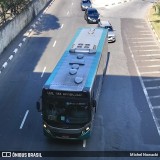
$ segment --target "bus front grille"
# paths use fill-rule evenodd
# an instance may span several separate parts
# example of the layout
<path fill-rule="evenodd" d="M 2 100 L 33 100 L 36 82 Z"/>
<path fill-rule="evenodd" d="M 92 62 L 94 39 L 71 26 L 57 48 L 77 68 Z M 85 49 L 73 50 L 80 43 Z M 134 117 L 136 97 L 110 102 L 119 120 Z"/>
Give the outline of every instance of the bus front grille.
<path fill-rule="evenodd" d="M 81 135 L 81 133 L 70 134 L 66 133 L 60 133 L 52 132 L 52 134 L 56 137 L 64 138 L 68 139 L 71 138 L 75 138 L 75 139 L 80 137 Z"/>

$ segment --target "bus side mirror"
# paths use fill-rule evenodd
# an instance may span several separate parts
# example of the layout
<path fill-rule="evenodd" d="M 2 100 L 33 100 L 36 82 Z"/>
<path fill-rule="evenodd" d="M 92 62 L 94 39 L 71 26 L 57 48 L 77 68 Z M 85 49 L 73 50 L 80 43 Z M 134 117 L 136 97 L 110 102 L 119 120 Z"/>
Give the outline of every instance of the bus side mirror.
<path fill-rule="evenodd" d="M 93 100 L 93 107 L 96 108 L 96 100 Z"/>
<path fill-rule="evenodd" d="M 37 111 L 39 112 L 43 111 L 42 110 L 41 98 L 39 102 L 38 100 L 36 103 Z"/>
<path fill-rule="evenodd" d="M 97 104 L 96 100 L 93 100 L 93 108 L 95 108 L 95 113 L 96 111 L 96 102 Z"/>

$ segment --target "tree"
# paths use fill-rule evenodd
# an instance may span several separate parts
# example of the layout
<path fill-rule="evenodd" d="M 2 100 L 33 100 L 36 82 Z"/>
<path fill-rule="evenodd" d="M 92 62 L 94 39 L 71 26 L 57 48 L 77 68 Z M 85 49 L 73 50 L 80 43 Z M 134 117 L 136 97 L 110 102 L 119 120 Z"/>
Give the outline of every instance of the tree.
<path fill-rule="evenodd" d="M 8 10 L 9 7 L 7 1 L 3 0 L 0 0 L 0 6 L 2 13 L 1 11 L 1 15 L 2 21 L 6 22 L 6 14 Z"/>
<path fill-rule="evenodd" d="M 0 17 L 2 22 L 0 22 L 1 23 L 2 23 L 6 22 L 8 17 L 14 17 L 18 14 L 25 8 L 27 4 L 28 4 L 33 0 L 0 0 Z"/>
<path fill-rule="evenodd" d="M 155 12 L 158 14 L 160 14 L 160 0 L 158 1 L 154 4 Z"/>

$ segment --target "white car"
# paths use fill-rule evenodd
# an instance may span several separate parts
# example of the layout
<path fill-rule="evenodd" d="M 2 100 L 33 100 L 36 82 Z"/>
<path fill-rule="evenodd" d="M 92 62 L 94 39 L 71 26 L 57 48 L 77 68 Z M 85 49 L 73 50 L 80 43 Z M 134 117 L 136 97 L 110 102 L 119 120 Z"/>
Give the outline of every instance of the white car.
<path fill-rule="evenodd" d="M 98 24 L 98 26 L 104 28 L 108 29 L 108 42 L 115 42 L 116 40 L 115 30 L 113 28 L 109 21 L 100 21 Z"/>

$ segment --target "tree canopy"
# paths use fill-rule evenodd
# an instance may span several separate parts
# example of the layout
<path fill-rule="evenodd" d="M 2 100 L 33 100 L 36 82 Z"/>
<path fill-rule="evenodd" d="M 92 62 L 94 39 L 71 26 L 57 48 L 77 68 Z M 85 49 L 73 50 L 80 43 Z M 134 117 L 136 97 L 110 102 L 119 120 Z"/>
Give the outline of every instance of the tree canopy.
<path fill-rule="evenodd" d="M 25 8 L 27 4 L 31 2 L 33 0 L 0 0 L 0 24 L 6 23 L 5 22 L 9 19 L 10 19 L 14 17 L 18 14 Z"/>

